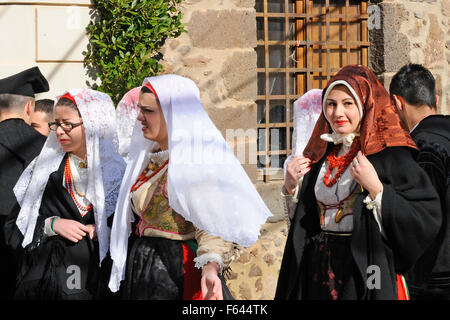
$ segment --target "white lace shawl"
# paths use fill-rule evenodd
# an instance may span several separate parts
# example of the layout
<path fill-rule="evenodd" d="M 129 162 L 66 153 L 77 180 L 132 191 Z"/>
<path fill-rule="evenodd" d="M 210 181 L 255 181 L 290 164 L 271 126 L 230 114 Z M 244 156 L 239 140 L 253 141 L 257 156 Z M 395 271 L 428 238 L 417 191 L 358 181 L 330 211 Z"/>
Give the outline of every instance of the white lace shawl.
<path fill-rule="evenodd" d="M 307 144 L 310 138 L 318 118 L 322 110 L 322 89 L 311 89 L 304 94 L 294 102 L 293 106 L 294 120 L 294 124 L 292 138 L 292 153 L 287 158 L 284 163 L 284 177 L 286 174 L 286 168 L 288 163 L 296 156 L 303 155 L 303 151 Z"/>
<path fill-rule="evenodd" d="M 83 124 L 85 128 L 88 170 L 88 180 L 86 194 L 87 200 L 93 204 L 96 228 L 100 249 L 100 261 L 102 261 L 108 251 L 110 231 L 105 220 L 114 212 L 121 180 L 125 169 L 125 163 L 118 153 L 118 145 L 116 129 L 114 106 L 109 96 L 97 91 L 86 89 L 74 89 L 68 91 L 74 98 L 83 120 Z M 28 166 L 19 179 L 14 189 L 15 195 L 21 207 L 16 223 L 24 237 L 22 246 L 28 245 L 32 240 L 44 190 L 50 174 L 57 170 L 65 154 L 58 143 L 55 132 L 51 132 L 39 156 Z M 59 95 L 55 101 L 59 101 Z"/>
<path fill-rule="evenodd" d="M 116 111 L 116 116 L 117 130 L 119 145 L 119 154 L 127 161 L 131 137 L 133 130 L 139 111 L 138 106 L 139 94 L 141 87 L 136 87 L 127 92 L 123 97 L 117 106 Z"/>
<path fill-rule="evenodd" d="M 169 159 L 167 190 L 170 206 L 187 220 L 191 222 L 198 228 L 229 241 L 244 246 L 249 246 L 256 242 L 259 236 L 261 225 L 272 215 L 220 132 L 209 118 L 202 105 L 198 88 L 192 80 L 176 75 L 163 75 L 145 79 L 143 85 L 150 81 L 158 96 L 167 125 L 169 144 Z M 109 287 L 114 292 L 118 290 L 120 282 L 124 277 L 128 239 L 134 218 L 131 212 L 129 197 L 130 188 L 149 160 L 148 151 L 155 150 L 155 143 L 145 139 L 142 134 L 142 124 L 137 120 L 132 136 L 129 154 L 129 160 L 121 187 L 112 229 L 110 249 L 113 264 Z"/>

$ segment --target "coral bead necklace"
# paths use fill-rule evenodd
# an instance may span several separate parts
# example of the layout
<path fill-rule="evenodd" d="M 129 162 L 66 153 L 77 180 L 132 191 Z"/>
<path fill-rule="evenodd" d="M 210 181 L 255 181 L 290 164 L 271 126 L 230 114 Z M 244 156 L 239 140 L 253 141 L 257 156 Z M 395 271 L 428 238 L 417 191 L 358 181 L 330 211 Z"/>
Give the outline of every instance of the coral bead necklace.
<path fill-rule="evenodd" d="M 335 184 L 352 161 L 355 156 L 360 149 L 360 139 L 356 137 L 353 142 L 349 151 L 345 154 L 339 157 L 337 155 L 341 147 L 341 144 L 335 146 L 331 153 L 327 157 L 328 164 L 328 168 L 325 175 L 323 179 L 324 184 L 329 188 Z M 337 168 L 337 171 L 333 178 L 330 179 L 331 172 L 334 168 Z"/>
<path fill-rule="evenodd" d="M 77 200 L 73 190 L 75 186 L 75 182 L 72 179 L 72 175 L 70 167 L 69 157 L 67 157 L 65 165 L 64 174 L 66 188 L 69 192 L 71 197 L 74 201 L 77 207 L 80 211 L 81 216 L 85 216 L 88 212 L 92 210 L 93 206 L 92 204 L 87 205 L 89 206 L 84 206 L 80 204 Z"/>
<path fill-rule="evenodd" d="M 162 165 L 158 167 L 152 163 L 150 163 L 148 167 L 144 170 L 133 185 L 131 189 L 131 193 L 135 191 L 147 181 L 157 174 L 159 172 L 168 164 L 169 160 L 168 158 Z M 148 177 L 147 175 L 148 171 L 153 171 Z"/>

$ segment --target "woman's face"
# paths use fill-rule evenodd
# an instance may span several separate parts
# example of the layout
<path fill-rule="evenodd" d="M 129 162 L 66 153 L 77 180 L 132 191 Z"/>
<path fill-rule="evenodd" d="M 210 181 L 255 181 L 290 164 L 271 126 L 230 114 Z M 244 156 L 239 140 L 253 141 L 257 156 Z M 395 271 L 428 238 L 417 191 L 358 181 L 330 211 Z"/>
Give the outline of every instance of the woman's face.
<path fill-rule="evenodd" d="M 63 151 L 72 153 L 80 158 L 85 159 L 86 157 L 86 145 L 85 130 L 84 125 L 79 125 L 67 132 L 63 130 L 61 126 L 58 127 L 55 133 Z M 55 121 L 61 123 L 70 123 L 75 124 L 83 121 L 79 115 L 77 110 L 68 106 L 59 106 L 57 105 L 55 109 Z"/>
<path fill-rule="evenodd" d="M 324 112 L 328 121 L 335 132 L 341 134 L 347 134 L 357 132 L 359 132 L 360 118 L 360 113 L 357 105 L 350 91 L 344 85 L 338 85 L 333 88 L 326 98 L 326 103 Z"/>
<path fill-rule="evenodd" d="M 155 141 L 159 144 L 162 150 L 166 150 L 168 147 L 168 135 L 167 130 L 166 123 L 161 107 L 154 94 L 150 93 L 143 93 L 141 92 L 139 96 L 139 100 L 138 107 L 141 108 L 137 118 L 141 123 L 143 127 L 143 134 L 145 138 L 150 140 Z"/>

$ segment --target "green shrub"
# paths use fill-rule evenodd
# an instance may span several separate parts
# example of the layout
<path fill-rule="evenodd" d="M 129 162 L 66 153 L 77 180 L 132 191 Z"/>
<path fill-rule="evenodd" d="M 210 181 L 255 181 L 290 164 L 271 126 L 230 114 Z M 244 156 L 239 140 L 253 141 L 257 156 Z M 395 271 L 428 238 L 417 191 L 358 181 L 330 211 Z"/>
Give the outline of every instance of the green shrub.
<path fill-rule="evenodd" d="M 129 90 L 140 85 L 145 77 L 156 75 L 162 72 L 162 65 L 158 62 L 161 58 L 159 51 L 166 39 L 176 37 L 186 30 L 181 22 L 182 16 L 177 5 L 183 0 L 93 0 L 94 9 L 91 13 L 91 21 L 86 29 L 89 39 L 89 45 L 87 51 L 83 53 L 85 57 L 84 62 L 88 72 L 94 80 L 100 78 L 101 82 L 99 86 L 88 83 L 91 87 L 110 95 L 113 101 L 117 104 L 125 93 Z"/>

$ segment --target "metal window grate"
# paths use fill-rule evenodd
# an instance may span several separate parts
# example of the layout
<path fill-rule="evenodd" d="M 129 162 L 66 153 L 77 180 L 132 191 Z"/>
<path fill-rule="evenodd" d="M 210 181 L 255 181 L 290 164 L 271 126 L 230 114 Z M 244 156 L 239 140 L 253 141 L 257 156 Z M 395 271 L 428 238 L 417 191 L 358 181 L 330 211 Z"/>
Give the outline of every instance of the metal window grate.
<path fill-rule="evenodd" d="M 292 103 L 305 92 L 313 88 L 323 88 L 331 76 L 347 64 L 368 64 L 368 54 L 367 7 L 367 1 L 343 0 L 304 0 L 300 1 L 284 0 L 255 0 L 257 26 L 257 51 L 258 94 L 257 98 L 258 116 L 258 167 L 257 174 L 258 180 L 266 182 L 283 179 L 283 168 L 284 161 L 291 151 L 293 124 Z"/>

